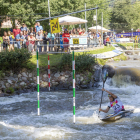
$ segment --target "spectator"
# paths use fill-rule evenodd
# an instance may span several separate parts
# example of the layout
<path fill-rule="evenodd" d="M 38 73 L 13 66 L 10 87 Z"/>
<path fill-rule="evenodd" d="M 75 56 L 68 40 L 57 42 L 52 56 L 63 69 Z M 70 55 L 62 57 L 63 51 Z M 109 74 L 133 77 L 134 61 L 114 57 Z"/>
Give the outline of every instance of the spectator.
<path fill-rule="evenodd" d="M 13 29 L 14 37 L 16 37 L 16 35 L 20 33 L 20 29 L 18 28 L 19 26 L 20 25 L 16 24 L 16 29 Z"/>
<path fill-rule="evenodd" d="M 85 36 L 86 34 L 85 33 L 85 29 L 83 29 L 82 32 L 82 34 L 80 34 Z"/>
<path fill-rule="evenodd" d="M 24 48 L 27 48 L 26 41 L 27 43 L 28 37 L 27 31 L 24 30 L 23 33 L 24 38 L 23 45 Z"/>
<path fill-rule="evenodd" d="M 23 23 L 22 22 L 22 27 L 19 29 L 22 31 L 27 31 L 27 28 L 25 24 Z"/>
<path fill-rule="evenodd" d="M 63 41 L 64 46 L 63 44 L 64 48 L 64 52 L 68 52 L 68 50 L 69 44 L 68 46 L 69 42 L 69 39 L 67 39 L 71 37 L 70 36 L 66 28 L 62 36 L 63 38 L 64 36 Z"/>
<path fill-rule="evenodd" d="M 72 34 L 73 35 L 77 34 L 76 33 L 75 27 L 74 29 L 73 27 Z"/>
<path fill-rule="evenodd" d="M 22 41 L 23 43 L 24 39 L 23 32 L 21 30 L 20 33 L 16 35 L 15 40 L 18 41 L 14 44 L 17 44 L 17 48 L 21 49 Z"/>
<path fill-rule="evenodd" d="M 36 36 L 37 43 L 36 41 L 37 45 L 38 49 L 39 47 L 39 52 L 42 52 L 42 46 L 39 44 L 42 44 L 43 38 L 43 36 L 42 36 L 40 31 L 38 31 L 38 34 Z"/>
<path fill-rule="evenodd" d="M 29 36 L 32 32 L 34 37 L 35 37 L 35 33 L 33 29 L 33 26 L 32 28 L 31 26 L 30 31 L 28 34 Z"/>
<path fill-rule="evenodd" d="M 77 28 L 76 31 L 76 35 L 79 35 L 79 28 Z"/>
<path fill-rule="evenodd" d="M 47 50 L 47 42 L 49 41 L 49 37 L 48 39 L 47 34 L 49 33 L 45 32 L 43 39 L 44 49 L 45 53 Z"/>
<path fill-rule="evenodd" d="M 34 51 L 34 48 L 36 39 L 33 34 L 32 32 L 29 37 L 28 35 L 29 47 L 29 51 L 32 52 Z"/>
<path fill-rule="evenodd" d="M 49 38 L 49 50 L 50 52 L 50 47 L 52 52 L 52 48 L 54 47 L 54 42 L 55 38 L 54 34 L 51 34 L 51 31 L 49 32 L 47 37 Z"/>
<path fill-rule="evenodd" d="M 7 50 L 9 41 L 9 36 L 7 36 L 7 32 L 4 31 L 4 36 L 2 37 L 3 39 L 3 49 L 6 50 Z"/>
<path fill-rule="evenodd" d="M 13 32 L 12 34 L 9 30 L 8 32 L 10 44 L 9 42 L 9 50 L 10 50 L 14 49 L 13 45 L 14 37 Z"/>
<path fill-rule="evenodd" d="M 80 35 L 82 35 L 82 31 L 80 27 L 79 34 Z"/>
<path fill-rule="evenodd" d="M 57 48 L 57 53 L 59 51 L 60 45 L 60 33 L 56 33 L 55 38 L 56 36 L 56 42 L 55 40 Z"/>
<path fill-rule="evenodd" d="M 40 30 L 42 37 L 43 35 L 43 30 L 42 29 Z"/>
<path fill-rule="evenodd" d="M 38 22 L 37 21 L 37 25 L 34 27 L 36 27 L 36 31 L 37 33 L 42 30 L 43 30 L 43 27 L 39 25 L 41 24 Z"/>

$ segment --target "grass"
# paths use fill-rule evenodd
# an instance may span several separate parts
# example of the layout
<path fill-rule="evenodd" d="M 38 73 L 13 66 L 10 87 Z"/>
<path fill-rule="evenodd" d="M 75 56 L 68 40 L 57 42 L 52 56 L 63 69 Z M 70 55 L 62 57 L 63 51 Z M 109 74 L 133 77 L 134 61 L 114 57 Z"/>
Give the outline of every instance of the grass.
<path fill-rule="evenodd" d="M 3 42 L 2 36 L 1 38 L 0 36 L 0 41 Z"/>
<path fill-rule="evenodd" d="M 62 55 L 60 54 L 49 54 L 50 64 L 51 68 L 52 67 L 56 66 L 61 59 Z M 45 68 L 46 67 L 47 69 L 48 63 L 48 55 L 46 54 L 42 54 L 41 56 L 40 54 L 38 58 L 39 62 L 39 66 Z M 36 55 L 33 55 L 28 65 L 34 65 L 35 68 L 36 66 L 36 62 L 37 60 Z"/>
<path fill-rule="evenodd" d="M 120 55 L 115 57 L 114 56 L 114 61 L 125 60 L 127 60 L 127 57 L 123 54 Z"/>
<path fill-rule="evenodd" d="M 118 43 L 117 42 L 118 46 L 122 47 L 122 49 L 127 49 L 127 47 L 132 46 L 133 48 L 133 42 L 131 43 Z M 134 48 L 138 48 L 139 43 L 134 43 Z"/>
<path fill-rule="evenodd" d="M 120 54 L 122 55 L 117 56 L 111 59 L 115 60 L 113 61 L 117 61 L 124 60 L 122 61 L 127 60 L 127 58 L 124 54 Z M 109 59 L 97 59 L 97 62 L 101 65 L 105 65 L 108 60 Z"/>
<path fill-rule="evenodd" d="M 62 55 L 60 54 L 49 54 L 50 62 L 50 67 L 52 68 L 56 66 L 60 61 L 62 57 L 63 53 Z M 48 64 L 48 55 L 46 54 L 41 54 L 43 55 L 39 55 L 39 64 L 40 68 L 47 68 Z M 105 52 L 111 51 L 115 49 L 114 47 L 105 47 L 101 49 L 100 48 L 96 50 L 93 50 L 89 52 L 86 52 L 88 54 L 97 54 Z M 28 64 L 29 68 L 32 64 L 32 67 L 36 68 L 36 62 L 37 60 L 36 55 L 33 55 L 29 63 Z M 106 60 L 101 59 L 97 59 L 97 62 L 102 65 L 103 65 L 107 62 L 107 58 Z M 122 56 L 118 56 L 114 58 L 116 62 L 119 58 L 123 60 Z M 76 52 L 75 51 L 75 55 L 82 54 L 85 52 Z"/>
<path fill-rule="evenodd" d="M 88 54 L 98 54 L 110 51 L 114 50 L 116 49 L 112 46 L 110 47 L 106 47 L 106 45 L 104 48 L 100 49 L 100 48 L 95 50 L 89 51 L 91 52 L 86 52 Z M 84 53 L 84 52 L 80 52 L 80 54 Z M 77 55 L 79 53 L 74 53 Z"/>

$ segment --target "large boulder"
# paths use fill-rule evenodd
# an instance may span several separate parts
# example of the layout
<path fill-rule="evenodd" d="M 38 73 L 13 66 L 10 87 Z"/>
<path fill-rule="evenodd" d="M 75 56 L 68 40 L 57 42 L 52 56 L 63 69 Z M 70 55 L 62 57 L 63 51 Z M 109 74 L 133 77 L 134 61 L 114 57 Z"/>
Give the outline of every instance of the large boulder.
<path fill-rule="evenodd" d="M 102 75 L 106 70 L 108 73 L 108 77 L 112 78 L 115 74 L 115 68 L 111 67 L 113 66 L 108 65 L 104 65 L 102 68 Z"/>

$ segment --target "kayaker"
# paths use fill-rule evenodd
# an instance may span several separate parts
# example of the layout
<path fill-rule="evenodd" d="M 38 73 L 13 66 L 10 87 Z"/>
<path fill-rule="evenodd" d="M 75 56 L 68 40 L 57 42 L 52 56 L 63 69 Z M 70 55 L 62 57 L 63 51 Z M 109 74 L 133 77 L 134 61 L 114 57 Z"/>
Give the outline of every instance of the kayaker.
<path fill-rule="evenodd" d="M 99 107 L 99 111 L 101 111 L 105 113 L 107 113 L 110 109 L 112 107 L 114 111 L 115 114 L 121 111 L 125 111 L 124 107 L 121 101 L 118 96 L 115 95 L 109 91 L 103 88 L 102 87 L 102 91 L 104 91 L 108 93 L 108 95 L 110 102 L 107 108 L 104 110 L 100 108 Z"/>

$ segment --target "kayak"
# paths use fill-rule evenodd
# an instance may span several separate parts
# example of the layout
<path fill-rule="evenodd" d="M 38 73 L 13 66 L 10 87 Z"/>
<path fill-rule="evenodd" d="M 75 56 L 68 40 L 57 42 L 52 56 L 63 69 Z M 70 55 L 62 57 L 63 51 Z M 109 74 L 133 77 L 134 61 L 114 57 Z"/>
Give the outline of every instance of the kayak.
<path fill-rule="evenodd" d="M 120 119 L 124 117 L 126 117 L 133 113 L 134 110 L 127 110 L 123 111 L 120 111 L 119 113 L 107 115 L 106 117 L 101 119 L 102 121 L 107 122 L 115 121 Z"/>

